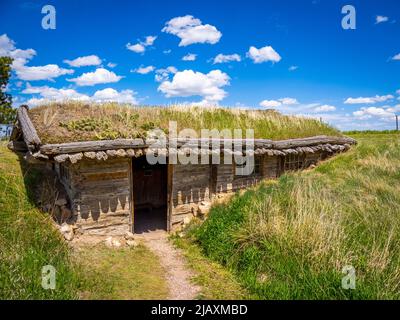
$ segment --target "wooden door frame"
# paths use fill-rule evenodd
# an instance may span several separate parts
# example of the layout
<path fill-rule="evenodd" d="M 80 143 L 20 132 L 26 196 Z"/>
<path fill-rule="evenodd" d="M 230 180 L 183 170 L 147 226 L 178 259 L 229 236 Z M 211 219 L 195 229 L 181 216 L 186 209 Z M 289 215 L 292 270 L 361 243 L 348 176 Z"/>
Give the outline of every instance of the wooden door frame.
<path fill-rule="evenodd" d="M 169 164 L 168 161 L 166 165 L 167 167 L 167 232 L 170 232 L 172 228 L 172 223 L 173 203 L 172 199 L 173 193 L 173 171 L 174 169 L 173 164 Z"/>
<path fill-rule="evenodd" d="M 173 205 L 172 201 L 173 189 L 173 169 L 174 169 L 172 164 L 166 163 L 167 177 L 167 185 L 166 183 L 167 191 L 167 201 L 166 205 L 167 209 L 166 211 L 167 217 L 166 216 L 167 224 L 167 232 L 170 232 L 172 228 L 172 221 Z M 134 197 L 133 167 L 134 168 L 133 164 L 134 158 L 132 157 L 129 162 L 129 167 L 130 199 L 130 207 L 131 205 L 130 211 L 129 228 L 130 232 L 134 233 L 135 210 L 134 209 L 135 202 Z"/>
<path fill-rule="evenodd" d="M 130 160 L 129 178 L 130 188 L 130 204 L 131 208 L 130 209 L 130 213 L 129 226 L 130 232 L 134 233 L 134 195 L 133 176 L 133 157 L 131 157 Z"/>

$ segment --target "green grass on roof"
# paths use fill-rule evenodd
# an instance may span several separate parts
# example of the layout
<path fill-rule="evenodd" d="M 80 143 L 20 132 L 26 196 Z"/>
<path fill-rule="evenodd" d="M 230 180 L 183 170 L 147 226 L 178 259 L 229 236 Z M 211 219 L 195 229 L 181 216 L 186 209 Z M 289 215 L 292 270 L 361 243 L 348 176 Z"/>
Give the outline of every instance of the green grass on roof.
<path fill-rule="evenodd" d="M 53 103 L 32 108 L 29 112 L 31 118 L 43 143 L 61 143 L 65 142 L 145 137 L 148 129 L 159 128 L 167 132 L 169 121 L 177 121 L 178 131 L 187 128 L 194 129 L 199 135 L 202 129 L 242 129 L 244 135 L 246 129 L 254 129 L 255 138 L 262 138 L 275 140 L 308 137 L 318 135 L 341 135 L 338 130 L 315 119 L 283 115 L 273 110 L 243 110 L 218 107 L 209 108 L 188 106 L 151 107 L 122 105 L 116 103 L 94 104 L 87 104 L 80 102 L 68 102 L 64 103 Z"/>

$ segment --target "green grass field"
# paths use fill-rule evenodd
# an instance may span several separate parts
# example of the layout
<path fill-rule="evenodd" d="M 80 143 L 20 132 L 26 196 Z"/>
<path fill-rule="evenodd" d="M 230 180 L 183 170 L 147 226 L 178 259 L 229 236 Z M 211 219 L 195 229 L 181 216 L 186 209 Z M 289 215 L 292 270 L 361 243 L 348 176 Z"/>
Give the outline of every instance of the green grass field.
<path fill-rule="evenodd" d="M 285 174 L 277 181 L 266 182 L 257 187 L 242 194 L 237 194 L 228 204 L 215 206 L 204 223 L 192 228 L 188 233 L 190 238 L 195 240 L 206 256 L 233 271 L 240 283 L 246 287 L 251 294 L 261 299 L 400 299 L 400 143 L 398 134 L 367 134 L 359 133 L 353 136 L 360 143 L 350 151 L 325 162 L 313 170 Z M 342 268 L 348 265 L 353 266 L 356 273 L 356 290 L 344 290 L 341 285 Z"/>
<path fill-rule="evenodd" d="M 39 211 L 35 206 L 33 191 L 42 178 L 35 169 L 27 167 L 22 171 L 17 155 L 7 149 L 4 142 L 0 142 L 0 299 L 163 299 L 167 297 L 167 290 L 164 272 L 155 256 L 146 248 L 142 246 L 134 249 L 108 249 L 103 246 L 90 247 L 74 253 L 61 237 L 48 215 Z M 56 270 L 56 290 L 46 290 L 42 288 L 41 270 L 44 265 L 53 265 Z"/>

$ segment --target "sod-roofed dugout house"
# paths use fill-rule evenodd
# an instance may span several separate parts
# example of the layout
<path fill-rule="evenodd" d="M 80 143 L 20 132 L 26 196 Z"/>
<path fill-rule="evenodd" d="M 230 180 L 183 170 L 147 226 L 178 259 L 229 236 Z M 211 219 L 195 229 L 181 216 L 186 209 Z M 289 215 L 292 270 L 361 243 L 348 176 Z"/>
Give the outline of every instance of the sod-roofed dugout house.
<path fill-rule="evenodd" d="M 248 150 L 243 142 L 243 149 L 239 151 L 233 147 L 238 140 L 216 139 L 210 140 L 209 147 L 199 150 L 193 146 L 204 146 L 204 139 L 176 139 L 167 140 L 165 145 L 157 151 L 156 156 L 166 156 L 166 163 L 150 164 L 146 158 L 146 154 L 154 141 L 138 137 L 108 139 L 98 136 L 94 139 L 85 137 L 90 129 L 72 128 L 77 124 L 73 112 L 68 113 L 69 123 L 57 122 L 56 115 L 52 113 L 35 112 L 22 105 L 18 110 L 17 122 L 14 128 L 9 145 L 10 149 L 22 153 L 27 161 L 40 162 L 44 163 L 56 173 L 66 195 L 71 214 L 67 219 L 68 223 L 76 226 L 77 232 L 96 235 L 122 235 L 129 231 L 138 232 L 160 228 L 170 231 L 175 230 L 195 216 L 206 214 L 212 201 L 219 197 L 253 185 L 264 179 L 274 179 L 286 171 L 306 168 L 337 153 L 347 151 L 356 140 L 339 135 L 335 136 L 315 136 L 283 140 L 255 139 L 250 142 L 255 145 Z M 254 157 L 254 168 L 249 175 L 238 174 L 245 164 L 224 163 L 224 158 L 236 154 Z M 171 155 L 190 155 L 199 158 L 209 158 L 209 163 L 202 162 L 185 164 L 179 162 L 175 164 L 169 163 Z M 216 151 L 211 148 L 217 145 L 221 148 L 217 151 L 221 163 L 212 163 L 212 157 L 216 155 Z M 51 136 L 42 141 L 43 132 L 48 132 L 57 127 Z M 63 138 L 63 132 L 73 132 L 66 142 Z M 109 123 L 106 128 L 110 130 Z"/>

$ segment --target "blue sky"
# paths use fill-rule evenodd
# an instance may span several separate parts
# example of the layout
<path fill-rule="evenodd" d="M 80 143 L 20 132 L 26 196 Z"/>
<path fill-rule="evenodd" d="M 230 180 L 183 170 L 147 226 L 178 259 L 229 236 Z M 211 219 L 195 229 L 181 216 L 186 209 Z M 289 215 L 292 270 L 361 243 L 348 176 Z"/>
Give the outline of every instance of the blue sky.
<path fill-rule="evenodd" d="M 318 117 L 342 129 L 393 129 L 395 113 L 400 114 L 400 3 L 395 0 L 336 1 L 332 0 L 240 1 L 46 1 L 12 1 L 2 0 L 0 4 L 0 55 L 12 55 L 15 59 L 12 80 L 8 89 L 14 96 L 16 105 L 26 102 L 33 106 L 48 99 L 59 100 L 67 98 L 100 101 L 112 100 L 152 105 L 178 103 L 218 104 L 223 106 L 249 108 L 274 108 L 286 113 Z M 42 7 L 48 3 L 56 8 L 56 30 L 42 29 Z M 356 30 L 342 29 L 342 6 L 352 4 L 356 10 Z"/>

